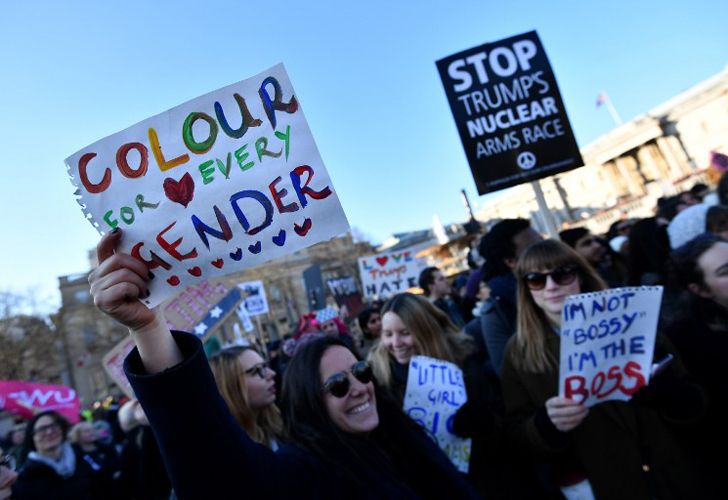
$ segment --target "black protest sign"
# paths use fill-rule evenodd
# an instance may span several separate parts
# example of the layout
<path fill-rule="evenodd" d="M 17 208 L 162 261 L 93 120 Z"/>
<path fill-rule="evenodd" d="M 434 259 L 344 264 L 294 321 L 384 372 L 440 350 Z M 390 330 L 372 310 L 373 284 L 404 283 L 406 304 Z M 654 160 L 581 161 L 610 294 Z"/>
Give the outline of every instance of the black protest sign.
<path fill-rule="evenodd" d="M 439 60 L 437 65 L 479 193 L 483 194 L 576 168 L 583 164 L 550 64 L 536 32 L 532 31 L 493 43 L 484 44 Z"/>

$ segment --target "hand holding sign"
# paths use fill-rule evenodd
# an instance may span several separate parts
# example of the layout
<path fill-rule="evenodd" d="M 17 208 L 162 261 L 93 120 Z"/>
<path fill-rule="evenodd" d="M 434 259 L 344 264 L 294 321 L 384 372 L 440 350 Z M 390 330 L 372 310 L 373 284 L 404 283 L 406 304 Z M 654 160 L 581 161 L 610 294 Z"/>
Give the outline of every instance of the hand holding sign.
<path fill-rule="evenodd" d="M 99 265 L 89 276 L 90 290 L 96 306 L 103 312 L 130 329 L 131 334 L 144 360 L 144 366 L 149 373 L 156 373 L 176 365 L 182 360 L 182 356 L 167 326 L 160 308 L 150 310 L 137 299 L 147 295 L 147 285 L 151 277 L 144 264 L 135 259 L 131 255 L 117 251 L 121 236 L 121 229 L 103 236 L 97 247 Z"/>
<path fill-rule="evenodd" d="M 554 426 L 560 431 L 567 432 L 573 429 L 579 425 L 587 415 L 589 411 L 587 407 L 571 399 L 557 396 L 547 400 L 545 404 L 547 413 Z"/>
<path fill-rule="evenodd" d="M 122 238 L 121 228 L 104 235 L 97 246 L 97 258 L 100 265 L 89 274 L 90 291 L 95 304 L 100 310 L 131 329 L 141 329 L 153 323 L 157 315 L 137 300 L 148 295 L 148 285 L 153 275 L 147 269 L 143 263 L 127 254 L 115 252 Z"/>

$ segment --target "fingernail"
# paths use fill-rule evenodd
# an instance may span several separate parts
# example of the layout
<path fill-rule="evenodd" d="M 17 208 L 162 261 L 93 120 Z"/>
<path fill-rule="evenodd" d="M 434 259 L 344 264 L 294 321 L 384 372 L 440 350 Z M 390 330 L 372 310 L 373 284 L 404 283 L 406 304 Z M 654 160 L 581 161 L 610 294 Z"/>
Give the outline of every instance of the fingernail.
<path fill-rule="evenodd" d="M 115 234 L 119 232 L 120 228 L 118 227 L 114 228 L 111 232 L 111 234 Z"/>
<path fill-rule="evenodd" d="M 156 277 L 155 276 L 150 270 L 148 273 L 148 277 L 151 281 L 152 280 Z"/>

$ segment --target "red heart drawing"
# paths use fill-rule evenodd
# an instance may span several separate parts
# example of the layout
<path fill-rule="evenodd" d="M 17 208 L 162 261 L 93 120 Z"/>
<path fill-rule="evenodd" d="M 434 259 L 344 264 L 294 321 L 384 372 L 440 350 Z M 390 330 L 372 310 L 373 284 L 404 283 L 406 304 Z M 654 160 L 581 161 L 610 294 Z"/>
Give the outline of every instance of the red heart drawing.
<path fill-rule="evenodd" d="M 167 279 L 167 281 L 170 285 L 175 286 L 179 285 L 180 281 L 180 280 L 176 275 L 175 277 L 174 275 Z"/>
<path fill-rule="evenodd" d="M 300 236 L 305 236 L 311 228 L 312 226 L 312 222 L 310 218 L 306 218 L 301 226 L 297 225 L 299 224 L 294 223 L 294 231 Z"/>
<path fill-rule="evenodd" d="M 188 273 L 192 275 L 193 276 L 197 277 L 201 276 L 202 272 L 201 268 L 197 266 L 188 269 Z"/>
<path fill-rule="evenodd" d="M 163 181 L 163 188 L 166 196 L 172 201 L 181 204 L 186 208 L 194 195 L 194 181 L 189 173 L 185 173 L 179 181 L 169 177 Z"/>
<path fill-rule="evenodd" d="M 213 266 L 217 267 L 219 269 L 223 267 L 224 263 L 223 259 L 221 258 L 219 258 L 211 262 Z"/>
<path fill-rule="evenodd" d="M 383 267 L 386 264 L 388 260 L 388 256 L 384 256 L 380 257 L 377 257 L 376 260 L 378 264 Z"/>

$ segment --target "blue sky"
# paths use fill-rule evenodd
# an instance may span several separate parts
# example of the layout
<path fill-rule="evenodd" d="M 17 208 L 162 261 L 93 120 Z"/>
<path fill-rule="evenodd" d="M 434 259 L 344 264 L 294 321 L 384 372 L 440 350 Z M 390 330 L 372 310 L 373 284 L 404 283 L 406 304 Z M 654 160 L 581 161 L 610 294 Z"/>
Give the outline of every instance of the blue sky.
<path fill-rule="evenodd" d="M 623 119 L 634 117 L 725 68 L 728 63 L 728 2 L 717 0 L 627 2 L 527 1 L 394 1 L 340 2 L 328 1 L 251 3 L 242 1 L 108 2 L 5 1 L 0 18 L 0 113 L 0 164 L 5 176 L 0 185 L 4 235 L 0 251 L 0 289 L 34 290 L 40 300 L 57 304 L 57 277 L 88 270 L 87 253 L 99 238 L 73 199 L 63 160 L 78 149 L 171 107 L 284 62 L 351 224 L 378 243 L 392 233 L 429 227 L 436 212 L 445 223 L 462 221 L 465 215 L 458 191 L 464 187 L 475 204 L 479 200 L 435 66 L 435 60 L 476 45 L 536 29 L 548 53 L 580 147 L 614 127 L 606 109 L 594 107 L 599 90 L 606 89 Z"/>

